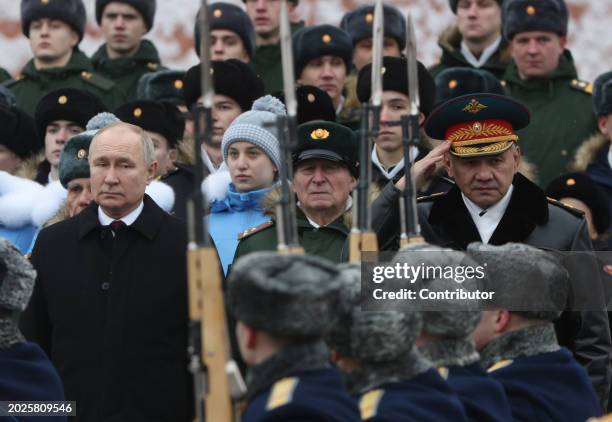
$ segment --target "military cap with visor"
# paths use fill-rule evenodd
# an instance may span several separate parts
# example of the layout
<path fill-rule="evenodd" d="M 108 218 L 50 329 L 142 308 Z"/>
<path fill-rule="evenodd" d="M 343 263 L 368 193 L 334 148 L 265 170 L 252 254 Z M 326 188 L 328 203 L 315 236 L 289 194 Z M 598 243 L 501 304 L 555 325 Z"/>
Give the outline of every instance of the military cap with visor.
<path fill-rule="evenodd" d="M 374 6 L 370 5 L 362 5 L 346 13 L 342 19 L 340 27 L 350 35 L 354 46 L 363 39 L 372 38 L 374 17 Z M 406 40 L 406 25 L 405 20 L 402 14 L 398 9 L 391 5 L 383 4 L 384 36 L 395 40 L 398 44 L 400 51 L 405 48 Z"/>
<path fill-rule="evenodd" d="M 434 109 L 425 122 L 424 127 L 426 134 L 434 139 L 451 141 L 450 153 L 459 157 L 473 157 L 500 154 L 512 147 L 519 139 L 516 131 L 527 126 L 530 120 L 530 112 L 523 104 L 506 96 L 484 93 L 477 93 L 457 97 L 445 102 Z"/>
<path fill-rule="evenodd" d="M 506 0 L 503 5 L 502 12 L 502 31 L 504 36 L 507 40 L 511 40 L 517 33 L 525 32 L 538 31 L 555 33 L 560 36 L 567 36 L 569 16 L 567 5 L 564 0 Z"/>

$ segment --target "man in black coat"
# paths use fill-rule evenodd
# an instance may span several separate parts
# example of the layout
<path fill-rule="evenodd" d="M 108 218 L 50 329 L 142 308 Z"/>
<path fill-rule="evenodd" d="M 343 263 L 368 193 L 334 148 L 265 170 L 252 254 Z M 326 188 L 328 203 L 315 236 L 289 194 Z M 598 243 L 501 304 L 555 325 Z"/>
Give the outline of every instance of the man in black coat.
<path fill-rule="evenodd" d="M 187 333 L 186 230 L 182 223 L 164 212 L 144 193 L 146 185 L 155 177 L 156 165 L 152 140 L 141 128 L 125 123 L 115 123 L 101 130 L 94 137 L 89 152 L 92 193 L 95 201 L 75 217 L 41 230 L 33 251 L 32 261 L 38 273 L 34 294 L 22 320 L 22 328 L 27 338 L 40 344 L 51 358 L 64 382 L 67 400 L 77 401 L 77 421 L 188 421 L 192 410 L 191 379 L 187 371 Z"/>
<path fill-rule="evenodd" d="M 529 111 L 521 104 L 507 97 L 491 94 L 470 94 L 449 100 L 432 111 L 425 124 L 425 130 L 431 138 L 451 141 L 450 153 L 445 155 L 444 162 L 447 171 L 457 184 L 446 193 L 423 198 L 418 205 L 419 220 L 423 235 L 427 242 L 463 251 L 471 241 L 500 245 L 510 242 L 525 243 L 539 248 L 563 251 L 591 251 L 592 247 L 583 215 L 553 200 L 548 200 L 543 191 L 518 172 L 521 156 L 515 131 L 529 124 Z M 610 385 L 610 355 L 612 347 L 607 316 L 603 302 L 600 311 L 565 312 L 555 323 L 560 343 L 570 349 L 576 358 L 587 370 L 605 409 Z M 390 183 L 383 190 L 373 206 L 373 220 L 376 222 L 380 250 L 395 250 L 398 246 L 399 213 L 397 203 L 400 192 Z M 586 276 L 583 271 L 574 283 L 584 291 L 591 291 L 587 284 L 599 278 Z"/>

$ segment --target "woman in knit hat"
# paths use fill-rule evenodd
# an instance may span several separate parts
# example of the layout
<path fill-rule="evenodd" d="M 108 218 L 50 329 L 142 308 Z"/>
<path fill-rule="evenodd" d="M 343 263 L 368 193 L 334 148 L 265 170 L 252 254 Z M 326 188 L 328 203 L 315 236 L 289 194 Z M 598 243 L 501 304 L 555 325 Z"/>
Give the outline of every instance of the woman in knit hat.
<path fill-rule="evenodd" d="M 251 110 L 242 114 L 235 119 L 224 134 L 221 149 L 227 171 L 219 171 L 206 178 L 203 184 L 203 191 L 210 204 L 209 231 L 215 243 L 225 274 L 233 260 L 239 239 L 239 234 L 247 229 L 270 223 L 270 215 L 265 215 L 261 201 L 277 181 L 280 164 L 280 156 L 276 120 L 277 116 L 286 114 L 284 105 L 277 99 L 268 95 L 255 101 Z"/>

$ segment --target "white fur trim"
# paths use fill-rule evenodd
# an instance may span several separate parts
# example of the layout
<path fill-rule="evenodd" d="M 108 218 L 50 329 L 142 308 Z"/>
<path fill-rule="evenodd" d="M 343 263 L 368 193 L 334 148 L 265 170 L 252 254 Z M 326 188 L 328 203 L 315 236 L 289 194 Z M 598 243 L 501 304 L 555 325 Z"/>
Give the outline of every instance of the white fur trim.
<path fill-rule="evenodd" d="M 41 189 L 42 185 L 34 181 L 12 175 L 4 171 L 0 171 L 0 197 L 6 194 L 11 193 L 18 193 L 27 191 L 31 191 L 33 189 Z"/>
<path fill-rule="evenodd" d="M 210 203 L 216 200 L 219 201 L 225 199 L 228 194 L 229 186 L 231 182 L 231 176 L 229 170 L 220 168 L 218 171 L 206 177 L 202 183 L 201 189 L 207 200 Z"/>
<path fill-rule="evenodd" d="M 31 218 L 33 225 L 40 227 L 57 214 L 65 204 L 67 197 L 67 191 L 58 180 L 48 184 L 43 189 L 31 212 Z"/>
<path fill-rule="evenodd" d="M 173 208 L 175 201 L 175 194 L 173 189 L 168 185 L 162 182 L 154 180 L 146 188 L 145 193 L 151 197 L 155 202 L 159 206 L 166 212 L 171 212 Z"/>
<path fill-rule="evenodd" d="M 10 229 L 16 229 L 31 224 L 31 213 L 33 208 L 39 199 L 43 186 L 33 181 L 14 176 L 2 171 L 0 174 L 0 224 Z"/>

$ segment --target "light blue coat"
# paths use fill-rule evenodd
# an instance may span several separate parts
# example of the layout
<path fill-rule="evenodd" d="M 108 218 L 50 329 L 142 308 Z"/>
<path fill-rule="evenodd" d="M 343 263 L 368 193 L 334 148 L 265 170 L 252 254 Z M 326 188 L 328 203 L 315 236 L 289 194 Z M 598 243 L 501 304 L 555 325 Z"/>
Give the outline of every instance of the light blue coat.
<path fill-rule="evenodd" d="M 12 243 L 24 254 L 29 253 L 38 230 L 35 226 L 29 224 L 18 228 L 8 228 L 0 224 L 0 238 L 6 239 Z"/>

